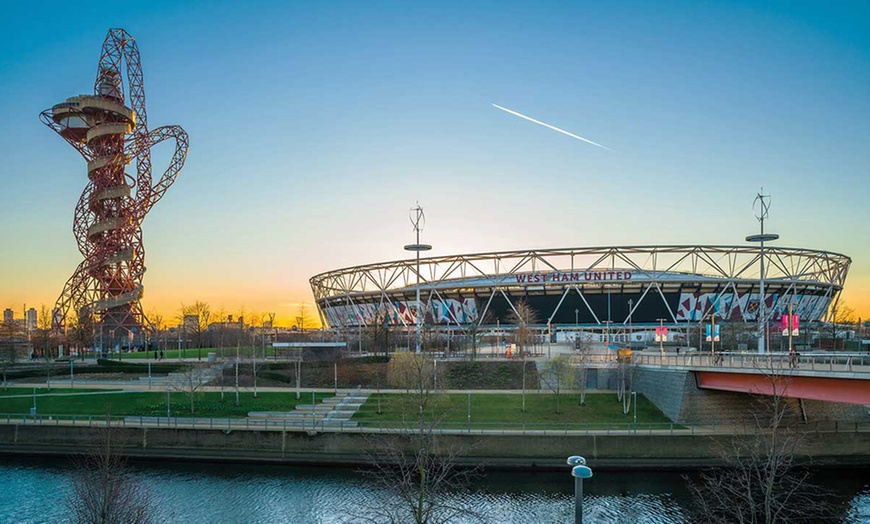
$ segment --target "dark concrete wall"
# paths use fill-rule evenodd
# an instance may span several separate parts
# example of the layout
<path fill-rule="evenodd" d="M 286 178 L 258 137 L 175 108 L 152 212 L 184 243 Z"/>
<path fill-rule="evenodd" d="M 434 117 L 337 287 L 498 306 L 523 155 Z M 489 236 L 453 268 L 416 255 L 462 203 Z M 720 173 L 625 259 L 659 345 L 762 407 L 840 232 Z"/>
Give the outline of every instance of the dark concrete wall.
<path fill-rule="evenodd" d="M 564 461 L 567 456 L 578 454 L 586 456 L 595 467 L 646 467 L 653 466 L 690 467 L 720 463 L 719 448 L 735 437 L 729 435 L 653 434 L 552 435 L 435 435 L 435 451 L 462 450 L 463 462 L 486 464 L 490 466 L 565 468 Z M 179 459 L 192 460 L 277 462 L 309 464 L 366 464 L 383 443 L 382 438 L 395 438 L 410 451 L 413 441 L 403 437 L 347 433 L 320 433 L 265 431 L 239 431 L 137 428 L 119 428 L 113 438 L 122 443 L 126 455 L 167 460 Z M 0 425 L 0 453 L 51 454 L 67 455 L 84 451 L 103 436 L 102 429 L 81 427 Z M 805 438 L 798 456 L 832 464 L 870 465 L 870 432 L 841 431 L 837 433 L 810 433 Z"/>
<path fill-rule="evenodd" d="M 634 372 L 633 384 L 635 389 L 651 401 L 669 417 L 676 422 L 688 424 L 733 424 L 754 423 L 754 415 L 764 409 L 765 397 L 734 392 L 698 389 L 693 372 L 641 367 L 637 367 Z M 805 414 L 807 422 L 826 421 L 842 421 L 863 422 L 870 421 L 870 416 L 864 406 L 808 400 L 802 401 L 803 412 L 799 401 L 795 399 L 785 399 L 788 409 L 786 421 L 795 422 L 802 420 Z"/>

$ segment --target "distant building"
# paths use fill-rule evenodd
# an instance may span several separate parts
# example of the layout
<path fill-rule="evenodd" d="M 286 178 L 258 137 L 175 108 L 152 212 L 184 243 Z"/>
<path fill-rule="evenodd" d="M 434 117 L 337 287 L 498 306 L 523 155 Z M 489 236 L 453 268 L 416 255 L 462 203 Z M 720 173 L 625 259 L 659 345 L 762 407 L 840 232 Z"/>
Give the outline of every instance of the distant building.
<path fill-rule="evenodd" d="M 25 322 L 27 331 L 33 331 L 37 329 L 37 312 L 35 308 L 31 308 L 26 311 Z"/>
<path fill-rule="evenodd" d="M 8 308 L 4 310 L 3 317 L 3 322 L 7 324 L 12 324 L 14 321 L 14 316 L 12 308 Z"/>
<path fill-rule="evenodd" d="M 199 326 L 199 315 L 184 315 L 183 320 L 183 329 L 187 331 L 191 331 L 196 332 Z"/>

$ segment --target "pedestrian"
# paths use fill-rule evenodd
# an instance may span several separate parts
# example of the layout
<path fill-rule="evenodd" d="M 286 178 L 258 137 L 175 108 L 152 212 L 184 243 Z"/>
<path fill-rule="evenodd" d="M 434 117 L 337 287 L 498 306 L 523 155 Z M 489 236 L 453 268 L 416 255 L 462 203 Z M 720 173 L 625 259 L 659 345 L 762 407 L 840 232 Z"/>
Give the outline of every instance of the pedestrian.
<path fill-rule="evenodd" d="M 163 360 L 164 358 L 164 352 L 161 348 L 160 353 L 159 360 Z"/>

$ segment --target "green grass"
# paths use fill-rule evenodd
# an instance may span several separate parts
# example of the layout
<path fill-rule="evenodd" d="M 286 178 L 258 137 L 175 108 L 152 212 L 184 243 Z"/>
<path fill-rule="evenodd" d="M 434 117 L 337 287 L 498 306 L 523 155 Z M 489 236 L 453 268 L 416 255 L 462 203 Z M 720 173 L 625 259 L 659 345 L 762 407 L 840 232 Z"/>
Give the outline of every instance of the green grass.
<path fill-rule="evenodd" d="M 590 424 L 594 425 L 619 424 L 629 424 L 633 422 L 634 406 L 628 414 L 622 413 L 622 403 L 618 401 L 615 393 L 601 393 L 587 394 L 585 406 L 580 406 L 578 394 L 561 394 L 561 413 L 556 413 L 556 398 L 553 393 L 526 393 L 526 411 L 522 412 L 522 394 L 497 394 L 471 393 L 471 426 L 483 428 L 503 425 L 508 427 L 526 424 L 554 427 L 563 427 L 567 424 Z M 416 420 L 417 405 L 413 395 L 380 394 L 382 414 L 377 413 L 379 395 L 371 395 L 354 417 L 357 421 L 370 426 L 394 426 Z M 464 427 L 468 424 L 467 394 L 439 394 L 431 398 L 427 416 L 431 420 L 437 420 L 442 427 Z M 671 422 L 667 417 L 642 395 L 637 395 L 637 422 L 641 424 L 656 423 L 667 424 Z"/>
<path fill-rule="evenodd" d="M 63 388 L 53 387 L 50 389 L 43 387 L 36 387 L 36 394 L 38 396 L 48 394 L 68 393 L 101 392 L 112 391 L 114 390 L 98 389 L 72 388 Z M 0 398 L 9 396 L 24 395 L 32 395 L 35 389 L 31 387 L 9 387 L 7 388 L 0 388 Z"/>
<path fill-rule="evenodd" d="M 555 394 L 534 392 L 526 394 L 526 411 L 522 412 L 522 395 L 498 393 L 471 393 L 471 427 L 482 429 L 527 427 L 531 429 L 566 429 L 580 425 L 593 429 L 615 424 L 632 424 L 633 410 L 625 415 L 615 393 L 587 394 L 585 406 L 579 406 L 577 394 L 561 394 L 561 413 L 557 414 Z M 73 396 L 37 396 L 37 413 L 42 416 L 54 415 L 103 417 L 109 414 L 113 416 L 166 416 L 166 392 L 131 392 Z M 228 387 L 222 402 L 219 392 L 197 393 L 196 412 L 190 415 L 189 398 L 183 392 L 173 392 L 170 399 L 172 416 L 187 417 L 242 418 L 252 411 L 293 411 L 297 404 L 311 404 L 312 393 L 303 393 L 297 402 L 294 392 L 261 392 L 256 400 L 251 392 L 240 393 L 240 407 L 234 406 L 235 392 Z M 411 424 L 417 419 L 413 395 L 403 394 L 373 394 L 353 418 L 364 426 L 399 427 Z M 426 419 L 436 421 L 441 428 L 467 427 L 467 394 L 439 394 L 431 396 Z M 0 414 L 29 414 L 33 401 L 32 397 L 7 398 L 9 394 L 32 393 L 32 388 L 10 388 L 6 396 L 0 395 Z M 638 395 L 637 424 L 669 424 L 670 420 L 642 396 Z M 52 392 L 83 392 L 88 390 L 52 388 Z M 333 395 L 327 393 L 315 393 L 316 402 Z M 377 414 L 379 398 L 383 413 Z"/>
<path fill-rule="evenodd" d="M 136 392 L 114 394 L 55 397 L 37 397 L 37 412 L 41 415 L 80 415 L 103 416 L 110 414 L 114 416 L 166 416 L 166 392 Z M 241 392 L 240 397 L 240 407 L 234 405 L 235 391 L 227 389 L 225 399 L 221 401 L 219 392 L 198 393 L 195 404 L 196 412 L 190 415 L 190 404 L 187 395 L 181 392 L 171 392 L 171 411 L 173 416 L 217 417 L 245 417 L 249 411 L 293 411 L 297 403 L 302 404 L 311 404 L 311 393 L 303 393 L 301 399 L 297 401 L 294 393 L 261 392 L 255 400 L 251 392 Z M 32 398 L 0 398 L 0 414 L 29 414 L 33 403 Z M 332 395 L 318 392 L 315 396 L 317 402 Z"/>
<path fill-rule="evenodd" d="M 175 349 L 168 349 L 164 350 L 164 359 L 174 359 L 183 358 L 187 359 L 200 358 L 205 361 L 209 352 L 214 352 L 218 357 L 231 358 L 235 358 L 237 349 L 234 345 L 233 347 L 215 348 L 189 348 L 181 350 Z M 125 361 L 128 360 L 154 360 L 154 350 L 119 354 L 114 353 L 108 354 L 108 359 Z M 262 358 L 263 352 L 263 347 L 243 347 L 239 348 L 239 354 L 243 357 L 250 357 L 253 353 Z M 266 347 L 265 350 L 267 357 L 273 357 L 275 349 L 271 347 Z"/>

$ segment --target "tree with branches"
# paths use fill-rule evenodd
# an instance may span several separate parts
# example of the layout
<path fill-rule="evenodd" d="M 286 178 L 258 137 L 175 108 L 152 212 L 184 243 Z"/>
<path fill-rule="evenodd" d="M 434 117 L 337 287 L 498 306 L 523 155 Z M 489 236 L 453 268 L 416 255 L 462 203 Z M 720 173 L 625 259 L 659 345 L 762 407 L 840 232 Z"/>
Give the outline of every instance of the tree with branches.
<path fill-rule="evenodd" d="M 373 313 L 367 320 L 365 331 L 367 337 L 371 342 L 371 350 L 373 354 L 377 354 L 380 348 L 384 356 L 389 355 L 389 347 L 392 330 L 392 319 L 390 313 L 390 305 L 383 303 L 376 305 Z"/>
<path fill-rule="evenodd" d="M 617 398 L 622 404 L 624 414 L 628 414 L 631 407 L 632 398 L 631 393 L 633 386 L 633 381 L 634 365 L 631 360 L 630 352 L 624 352 L 621 350 L 617 356 Z"/>
<path fill-rule="evenodd" d="M 294 319 L 294 325 L 300 333 L 304 333 L 306 328 L 312 325 L 313 323 L 307 311 L 304 303 L 300 303 L 297 313 Z"/>
<path fill-rule="evenodd" d="M 71 489 L 65 502 L 72 522 L 79 524 L 147 524 L 154 521 L 153 514 L 153 506 L 150 494 L 131 474 L 121 453 L 120 433 L 117 428 L 111 426 L 111 421 L 108 417 L 106 428 L 98 429 L 99 435 L 94 440 L 97 444 L 91 452 L 73 458 L 74 472 L 72 476 Z"/>
<path fill-rule="evenodd" d="M 772 368 L 762 370 L 770 387 L 769 395 L 755 395 L 749 424 L 744 425 L 741 432 L 724 441 L 713 440 L 725 467 L 703 471 L 697 479 L 689 480 L 697 521 L 715 524 L 738 523 L 759 524 L 835 522 L 833 506 L 825 501 L 825 490 L 810 483 L 808 471 L 796 462 L 796 456 L 800 451 L 805 434 L 798 426 L 798 418 L 793 414 L 787 394 L 788 376 Z"/>
<path fill-rule="evenodd" d="M 52 354 L 52 347 L 55 340 L 52 331 L 52 316 L 50 310 L 43 304 L 38 311 L 36 337 L 34 337 L 34 344 L 40 351 L 41 360 L 43 369 L 46 379 L 46 386 L 49 391 L 51 388 L 51 377 L 55 371 L 54 361 Z"/>
<path fill-rule="evenodd" d="M 519 356 L 525 358 L 528 346 L 533 342 L 534 334 L 532 326 L 540 321 L 537 313 L 529 304 L 525 299 L 520 299 L 515 305 L 513 309 L 508 316 L 508 321 L 515 326 L 515 341 Z"/>
<path fill-rule="evenodd" d="M 561 414 L 561 390 L 573 388 L 574 380 L 574 367 L 570 357 L 567 355 L 559 355 L 545 362 L 542 379 L 556 396 L 556 413 Z"/>
<path fill-rule="evenodd" d="M 84 356 L 84 348 L 90 346 L 93 341 L 95 321 L 89 307 L 85 306 L 76 312 L 75 318 L 67 327 L 66 338 L 71 349 L 74 348 L 78 349 L 80 354 Z"/>
<path fill-rule="evenodd" d="M 588 372 L 591 362 L 591 354 L 592 346 L 591 339 L 584 333 L 580 333 L 574 342 L 575 349 L 575 353 L 572 360 L 576 368 L 575 384 L 579 394 L 579 404 L 585 407 L 588 377 Z"/>
<path fill-rule="evenodd" d="M 198 301 L 191 305 L 186 305 L 182 303 L 180 313 L 180 322 L 186 334 L 192 336 L 198 349 L 202 348 L 204 335 L 207 332 L 211 317 L 211 309 L 208 303 Z"/>
<path fill-rule="evenodd" d="M 437 429 L 440 419 L 436 397 L 432 389 L 434 366 L 431 360 L 422 354 L 405 352 L 394 354 L 388 369 L 388 379 L 392 385 L 414 392 L 405 408 L 410 412 L 406 428 L 390 435 L 380 435 L 373 437 L 372 449 L 376 450 L 370 457 L 372 467 L 362 472 L 383 488 L 364 514 L 354 516 L 354 521 L 427 524 L 446 523 L 460 516 L 475 516 L 474 510 L 463 503 L 448 503 L 445 494 L 466 488 L 477 468 L 457 468 L 457 459 L 461 454 L 462 449 L 436 446 Z"/>
<path fill-rule="evenodd" d="M 842 349 L 841 334 L 845 331 L 852 328 L 856 322 L 854 310 L 850 307 L 843 300 L 839 300 L 833 303 L 829 312 L 828 321 L 824 329 L 829 335 L 833 345 L 832 349 Z"/>
<path fill-rule="evenodd" d="M 193 363 L 188 365 L 173 375 L 175 377 L 171 382 L 171 388 L 177 391 L 183 392 L 189 402 L 191 414 L 195 413 L 195 403 L 203 386 L 207 385 L 208 379 L 208 366 L 198 363 Z"/>
<path fill-rule="evenodd" d="M 18 356 L 15 323 L 11 321 L 3 321 L 0 325 L 0 358 L 2 361 L 3 383 L 4 389 L 7 384 L 6 376 L 9 367 L 15 364 Z"/>
<path fill-rule="evenodd" d="M 476 360 L 481 337 L 483 333 L 482 327 L 495 323 L 494 316 L 491 311 L 487 311 L 479 318 L 475 318 L 467 324 L 467 330 L 471 345 L 471 359 L 472 361 Z"/>

